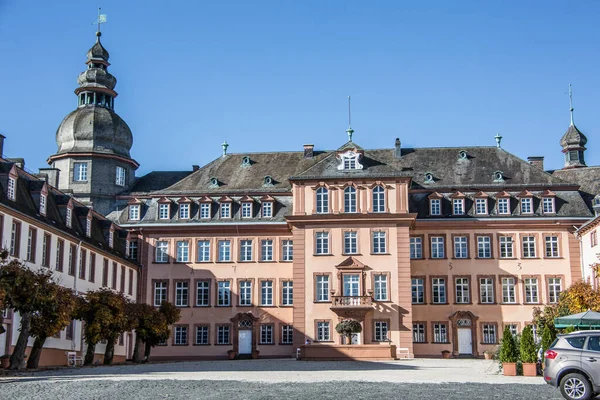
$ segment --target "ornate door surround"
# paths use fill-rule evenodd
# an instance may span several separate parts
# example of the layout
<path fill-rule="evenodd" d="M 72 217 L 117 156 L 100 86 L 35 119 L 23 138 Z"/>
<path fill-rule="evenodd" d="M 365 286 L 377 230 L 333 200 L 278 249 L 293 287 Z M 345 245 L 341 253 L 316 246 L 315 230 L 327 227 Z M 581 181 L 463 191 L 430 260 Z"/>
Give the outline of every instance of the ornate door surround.
<path fill-rule="evenodd" d="M 469 311 L 457 311 L 449 317 L 450 323 L 451 321 L 453 355 L 459 355 L 458 329 L 467 328 L 471 328 L 472 352 L 472 357 L 478 357 L 477 346 L 477 322 L 479 318 Z"/>
<path fill-rule="evenodd" d="M 231 317 L 232 327 L 232 334 L 233 350 L 237 356 L 239 353 L 239 330 L 252 330 L 252 353 L 255 353 L 256 351 L 258 331 L 258 323 L 257 325 L 258 317 L 254 316 L 250 311 L 245 313 L 239 313 L 232 318 Z"/>

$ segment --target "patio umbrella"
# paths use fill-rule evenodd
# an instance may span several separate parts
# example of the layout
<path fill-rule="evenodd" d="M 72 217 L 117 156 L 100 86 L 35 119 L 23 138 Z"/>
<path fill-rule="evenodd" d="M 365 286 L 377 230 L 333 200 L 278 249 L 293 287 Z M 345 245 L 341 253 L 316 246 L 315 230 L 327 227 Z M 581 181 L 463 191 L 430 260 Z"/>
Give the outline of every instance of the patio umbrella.
<path fill-rule="evenodd" d="M 589 329 L 596 328 L 600 329 L 600 313 L 588 310 L 588 311 L 576 314 L 555 318 L 554 322 L 556 328 L 566 328 L 570 326 L 573 326 L 578 329 L 585 328 Z"/>

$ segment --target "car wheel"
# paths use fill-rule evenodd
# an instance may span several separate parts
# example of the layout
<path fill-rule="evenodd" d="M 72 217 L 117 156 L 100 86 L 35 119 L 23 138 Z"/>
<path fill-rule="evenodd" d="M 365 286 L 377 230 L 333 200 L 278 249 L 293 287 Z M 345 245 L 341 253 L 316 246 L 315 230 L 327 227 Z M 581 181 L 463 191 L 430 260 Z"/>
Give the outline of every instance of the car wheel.
<path fill-rule="evenodd" d="M 585 400 L 590 399 L 592 395 L 592 391 L 590 383 L 584 375 L 577 373 L 569 373 L 561 379 L 560 385 L 560 389 L 562 394 L 565 399 L 574 400 Z"/>

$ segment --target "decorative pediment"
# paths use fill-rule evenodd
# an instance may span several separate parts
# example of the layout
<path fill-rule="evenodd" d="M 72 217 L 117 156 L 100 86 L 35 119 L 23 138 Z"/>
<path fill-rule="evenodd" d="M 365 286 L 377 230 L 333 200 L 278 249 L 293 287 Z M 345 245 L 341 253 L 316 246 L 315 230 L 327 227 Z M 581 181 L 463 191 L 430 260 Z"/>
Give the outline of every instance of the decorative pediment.
<path fill-rule="evenodd" d="M 336 169 L 343 171 L 362 170 L 364 166 L 358 161 L 363 157 L 362 151 L 358 151 L 355 147 L 354 149 L 345 150 L 337 153 L 337 158 L 340 162 Z"/>
<path fill-rule="evenodd" d="M 554 197 L 557 195 L 554 192 L 548 189 L 547 189 L 540 195 L 543 197 Z"/>
<path fill-rule="evenodd" d="M 533 193 L 532 193 L 528 190 L 524 190 L 516 196 L 519 198 L 532 197 L 533 197 Z"/>
<path fill-rule="evenodd" d="M 93 210 L 90 208 L 88 211 L 87 215 L 87 219 L 90 220 L 92 220 L 93 216 Z"/>
<path fill-rule="evenodd" d="M 241 204 L 242 203 L 251 202 L 254 202 L 254 199 L 251 197 L 247 195 L 246 195 L 244 196 L 240 199 Z"/>
<path fill-rule="evenodd" d="M 42 195 L 47 196 L 49 192 L 48 186 L 49 185 L 45 182 L 42 187 L 40 192 L 41 194 Z"/>
<path fill-rule="evenodd" d="M 497 198 L 510 198 L 511 196 L 508 192 L 504 191 L 500 191 L 502 192 L 498 192 L 495 196 Z"/>
<path fill-rule="evenodd" d="M 127 203 L 129 205 L 141 205 L 142 203 L 142 201 L 136 198 L 132 198 L 134 199 L 130 199 Z"/>
<path fill-rule="evenodd" d="M 459 191 L 455 191 L 450 197 L 452 199 L 463 199 L 467 196 L 465 194 Z"/>
<path fill-rule="evenodd" d="M 158 201 L 157 199 L 157 203 L 162 204 L 169 204 L 173 202 L 169 199 L 165 197 L 161 197 Z"/>
<path fill-rule="evenodd" d="M 428 197 L 428 199 L 442 199 L 443 197 L 443 195 L 437 192 L 432 192 Z"/>
<path fill-rule="evenodd" d="M 274 202 L 275 200 L 272 196 L 268 195 L 264 195 L 266 196 L 262 196 L 260 199 L 261 202 Z"/>
<path fill-rule="evenodd" d="M 327 188 L 325 189 L 330 189 L 329 185 L 327 183 L 323 182 L 320 182 L 311 188 L 314 190 L 317 190 L 322 187 Z"/>
<path fill-rule="evenodd" d="M 223 196 L 217 201 L 220 203 L 230 203 L 234 201 L 228 196 Z"/>
<path fill-rule="evenodd" d="M 339 269 L 345 270 L 343 269 L 352 270 L 363 270 L 367 268 L 367 266 L 355 258 L 351 256 L 350 256 L 343 261 L 339 264 L 335 266 L 338 270 Z"/>
<path fill-rule="evenodd" d="M 177 201 L 178 204 L 193 203 L 193 202 L 190 198 L 186 197 L 183 197 L 178 200 Z"/>
<path fill-rule="evenodd" d="M 239 323 L 241 321 L 249 321 L 254 322 L 259 320 L 259 318 L 255 316 L 250 312 L 245 312 L 247 313 L 239 313 L 230 319 L 231 322 L 235 324 Z"/>
<path fill-rule="evenodd" d="M 477 192 L 474 196 L 476 198 L 488 198 L 489 196 L 486 192 L 481 191 Z"/>
<path fill-rule="evenodd" d="M 9 176 L 13 178 L 17 178 L 18 176 L 18 168 L 16 162 L 11 168 L 9 172 Z"/>

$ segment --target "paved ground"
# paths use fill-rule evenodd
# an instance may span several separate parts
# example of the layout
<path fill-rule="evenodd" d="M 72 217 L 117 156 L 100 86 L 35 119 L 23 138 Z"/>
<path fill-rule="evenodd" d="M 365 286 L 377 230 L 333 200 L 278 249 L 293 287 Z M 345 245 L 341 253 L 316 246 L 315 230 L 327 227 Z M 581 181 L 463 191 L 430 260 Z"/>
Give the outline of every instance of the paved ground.
<path fill-rule="evenodd" d="M 284 398 L 288 399 L 391 398 L 414 399 L 480 399 L 560 399 L 560 393 L 544 383 L 542 378 L 505 377 L 498 373 L 498 365 L 491 361 L 479 360 L 433 360 L 420 359 L 392 362 L 307 362 L 291 360 L 251 360 L 190 362 L 63 369 L 0 377 L 0 392 L 3 398 L 26 399 L 146 399 L 150 398 L 255 399 Z"/>

